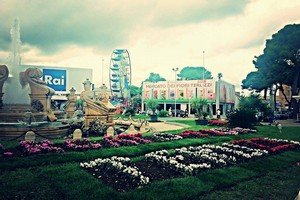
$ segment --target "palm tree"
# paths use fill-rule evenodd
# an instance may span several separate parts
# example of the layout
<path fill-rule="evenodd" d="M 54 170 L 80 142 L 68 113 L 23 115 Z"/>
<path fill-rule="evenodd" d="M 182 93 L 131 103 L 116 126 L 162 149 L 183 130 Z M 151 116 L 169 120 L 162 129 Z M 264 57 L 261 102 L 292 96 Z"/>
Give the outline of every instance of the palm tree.
<path fill-rule="evenodd" d="M 195 109 L 196 110 L 196 114 L 199 120 L 200 119 L 202 115 L 204 118 L 205 119 L 207 115 L 207 112 L 204 112 L 204 107 L 208 105 L 208 103 L 207 99 L 201 98 L 194 98 L 193 100 L 192 98 L 191 104 L 191 108 Z"/>
<path fill-rule="evenodd" d="M 146 105 L 147 111 L 149 108 L 152 112 L 152 114 L 150 116 L 150 121 L 155 122 L 153 121 L 158 121 L 158 115 L 156 114 L 156 110 L 158 107 L 158 102 L 155 100 L 149 100 Z"/>

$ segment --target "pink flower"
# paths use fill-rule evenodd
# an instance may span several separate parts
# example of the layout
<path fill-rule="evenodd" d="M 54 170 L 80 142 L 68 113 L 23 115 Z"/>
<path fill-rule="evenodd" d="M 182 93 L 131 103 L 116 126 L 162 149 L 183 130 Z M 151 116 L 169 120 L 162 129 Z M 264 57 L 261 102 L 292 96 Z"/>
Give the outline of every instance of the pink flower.
<path fill-rule="evenodd" d="M 12 156 L 14 154 L 11 152 L 4 152 L 3 155 L 8 156 Z"/>

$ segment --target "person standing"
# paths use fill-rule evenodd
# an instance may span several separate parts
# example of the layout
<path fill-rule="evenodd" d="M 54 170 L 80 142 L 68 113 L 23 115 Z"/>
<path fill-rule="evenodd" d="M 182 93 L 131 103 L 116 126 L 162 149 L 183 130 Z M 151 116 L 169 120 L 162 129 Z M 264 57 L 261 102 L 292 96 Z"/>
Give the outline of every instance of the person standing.
<path fill-rule="evenodd" d="M 220 119 L 221 112 L 219 108 L 217 111 L 217 119 Z"/>
<path fill-rule="evenodd" d="M 282 133 L 282 127 L 281 123 L 278 123 L 277 126 L 279 130 L 280 133 Z"/>

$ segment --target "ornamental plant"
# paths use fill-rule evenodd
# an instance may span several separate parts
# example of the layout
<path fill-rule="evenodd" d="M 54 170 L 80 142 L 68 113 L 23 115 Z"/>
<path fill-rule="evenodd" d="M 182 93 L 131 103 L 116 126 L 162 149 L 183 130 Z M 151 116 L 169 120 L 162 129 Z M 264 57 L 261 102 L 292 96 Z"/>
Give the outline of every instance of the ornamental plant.
<path fill-rule="evenodd" d="M 167 141 L 176 140 L 182 139 L 183 138 L 179 135 L 170 134 L 164 133 L 154 133 L 151 137 L 153 141 L 159 142 L 163 142 Z"/>
<path fill-rule="evenodd" d="M 65 140 L 64 143 L 65 147 L 63 147 L 67 150 L 80 151 L 93 149 L 97 149 L 101 148 L 101 144 L 96 142 L 91 142 L 86 138 L 82 139 L 84 140 L 76 139 L 77 140 L 69 139 Z"/>
<path fill-rule="evenodd" d="M 54 143 L 48 140 L 44 140 L 40 142 L 24 141 L 22 141 L 19 143 L 21 150 L 22 151 L 24 155 L 29 155 L 41 153 L 46 153 L 53 152 L 60 153 L 65 151 L 61 148 L 54 145 Z"/>
<path fill-rule="evenodd" d="M 247 146 L 253 148 L 257 148 L 269 151 L 271 153 L 277 153 L 280 151 L 289 149 L 294 148 L 299 148 L 300 146 L 298 143 L 287 141 L 277 140 L 279 141 L 273 140 L 275 139 L 271 140 L 267 138 L 253 138 L 249 140 L 238 140 L 231 142 L 234 144 L 242 145 Z"/>
<path fill-rule="evenodd" d="M 184 130 L 186 131 L 182 131 L 182 133 L 178 135 L 184 138 L 198 138 L 207 137 L 208 135 L 209 134 L 204 134 L 199 131 L 189 130 Z"/>
<path fill-rule="evenodd" d="M 0 157 L 2 155 L 6 157 L 8 157 L 14 155 L 13 152 L 7 151 L 5 151 L 4 147 L 1 143 L 0 146 Z"/>
<path fill-rule="evenodd" d="M 214 119 L 215 120 L 210 120 L 208 121 L 208 125 L 215 126 L 224 126 L 228 124 L 228 123 L 229 122 L 225 121 Z"/>
<path fill-rule="evenodd" d="M 143 175 L 141 171 L 136 167 L 130 165 L 130 159 L 127 157 L 120 157 L 114 156 L 112 157 L 103 159 L 99 158 L 89 162 L 80 163 L 80 166 L 88 170 L 95 176 L 101 179 L 101 178 L 107 174 L 109 174 L 118 178 L 118 182 L 120 182 L 122 186 L 123 185 L 129 185 L 132 187 L 136 187 L 148 184 L 149 182 L 149 177 Z M 129 182 L 130 184 L 127 183 Z"/>
<path fill-rule="evenodd" d="M 156 110 L 158 107 L 158 102 L 156 100 L 150 99 L 146 104 L 146 108 L 151 110 L 152 111 L 152 115 L 156 115 Z"/>
<path fill-rule="evenodd" d="M 255 117 L 256 112 L 255 110 L 247 109 L 240 109 L 228 114 L 227 116 L 230 128 L 231 127 L 236 127 L 247 128 L 251 128 L 253 129 L 257 122 L 256 115 Z"/>
<path fill-rule="evenodd" d="M 243 162 L 263 156 L 268 155 L 268 151 L 263 150 L 259 149 L 253 149 L 248 147 L 230 144 L 225 144 L 214 146 L 216 145 L 207 145 L 184 147 L 177 149 L 175 149 L 175 153 L 170 153 L 166 150 L 162 150 L 146 154 L 145 157 L 147 161 L 156 163 L 161 166 L 166 167 L 179 172 L 185 175 L 195 175 L 204 170 L 209 169 L 218 168 L 226 166 L 235 164 L 239 162 Z"/>
<path fill-rule="evenodd" d="M 191 104 L 191 108 L 192 108 L 196 110 L 196 116 L 200 119 L 201 119 L 202 115 L 204 120 L 206 117 L 208 115 L 207 111 L 205 114 L 204 109 L 204 107 L 208 105 L 208 103 L 207 99 L 201 98 L 194 98 L 193 100 L 192 98 Z M 204 117 L 205 116 L 205 118 Z"/>
<path fill-rule="evenodd" d="M 141 137 L 141 133 L 136 133 L 138 134 L 120 134 L 116 137 L 108 136 L 104 136 L 103 138 L 104 146 L 109 147 L 130 146 L 134 146 L 141 144 L 151 143 L 153 141 L 145 139 Z"/>

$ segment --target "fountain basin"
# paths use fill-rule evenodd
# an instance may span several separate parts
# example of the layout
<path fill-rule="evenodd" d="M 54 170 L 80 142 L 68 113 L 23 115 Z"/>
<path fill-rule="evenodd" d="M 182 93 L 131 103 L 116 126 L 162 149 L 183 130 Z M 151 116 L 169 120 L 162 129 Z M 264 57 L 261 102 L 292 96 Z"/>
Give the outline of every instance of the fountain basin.
<path fill-rule="evenodd" d="M 63 123 L 58 121 L 56 122 L 37 122 L 33 123 L 30 125 L 19 123 L 0 123 L 0 140 L 24 140 L 25 135 L 27 131 L 32 131 L 36 133 L 36 137 L 38 138 L 45 139 L 51 139 L 60 138 L 68 134 L 69 128 L 70 128 L 69 124 L 61 124 Z"/>

